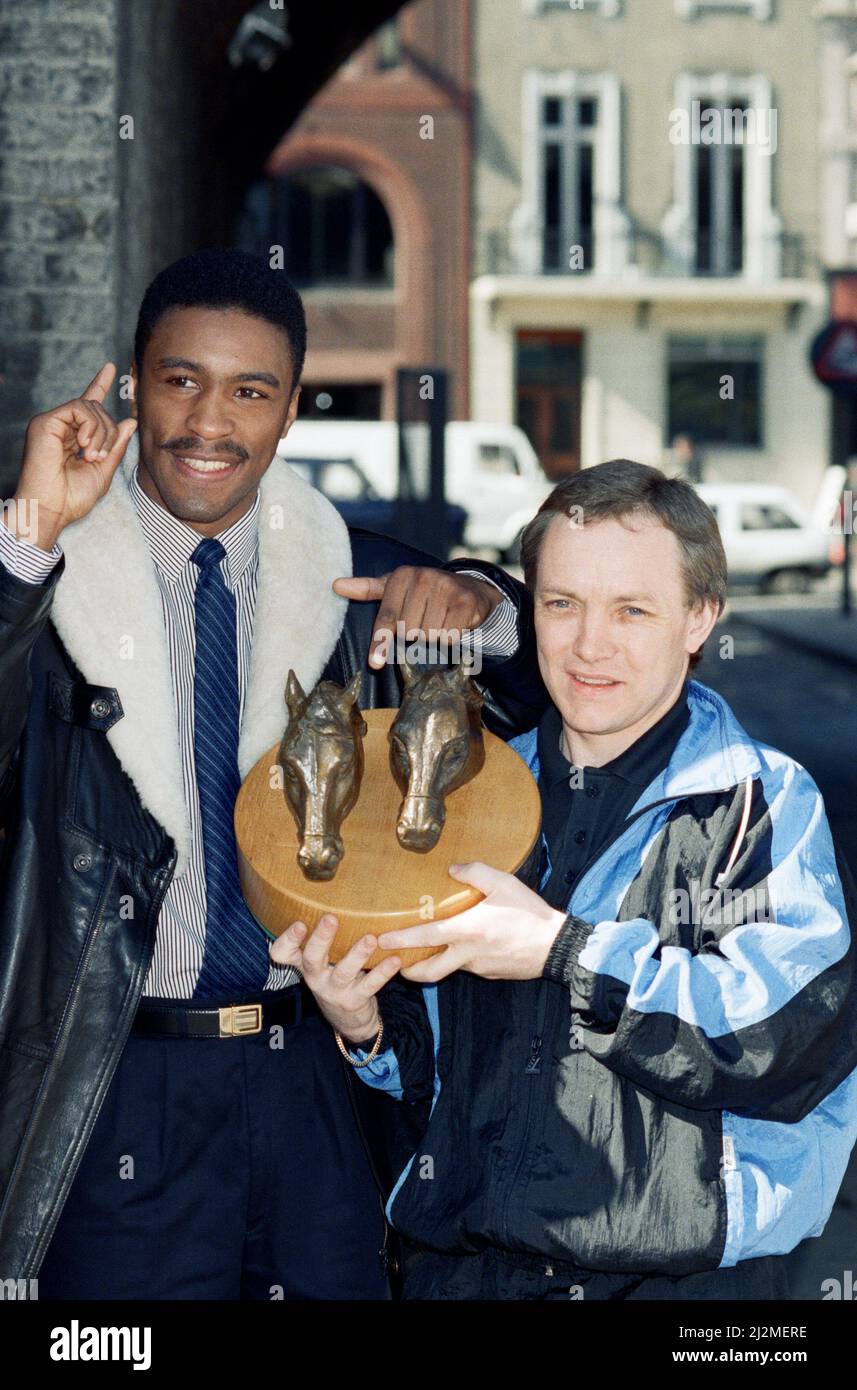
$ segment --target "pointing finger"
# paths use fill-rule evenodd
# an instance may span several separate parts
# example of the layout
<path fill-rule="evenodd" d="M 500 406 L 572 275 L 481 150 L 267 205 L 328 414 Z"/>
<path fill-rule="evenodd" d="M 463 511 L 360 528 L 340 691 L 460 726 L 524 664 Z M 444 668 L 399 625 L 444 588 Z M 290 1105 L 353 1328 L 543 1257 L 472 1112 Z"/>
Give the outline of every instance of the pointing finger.
<path fill-rule="evenodd" d="M 403 615 L 413 572 L 409 567 L 400 567 L 383 578 L 385 580 L 371 640 L 368 660 L 370 666 L 379 669 L 384 665 L 386 648 L 395 634 L 395 624 Z"/>
<path fill-rule="evenodd" d="M 82 399 L 97 401 L 103 401 L 113 382 L 116 372 L 115 364 L 108 362 L 101 367 L 99 371 L 82 393 Z"/>
<path fill-rule="evenodd" d="M 383 595 L 387 575 L 372 577 L 341 577 L 334 580 L 332 586 L 335 592 L 341 596 L 358 601 L 379 601 Z"/>

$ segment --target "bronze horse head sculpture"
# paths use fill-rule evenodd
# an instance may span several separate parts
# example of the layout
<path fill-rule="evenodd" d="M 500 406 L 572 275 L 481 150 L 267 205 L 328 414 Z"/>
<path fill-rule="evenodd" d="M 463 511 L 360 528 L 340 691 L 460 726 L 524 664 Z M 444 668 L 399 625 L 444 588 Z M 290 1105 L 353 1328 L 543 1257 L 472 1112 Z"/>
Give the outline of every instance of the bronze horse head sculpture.
<path fill-rule="evenodd" d="M 283 769 L 285 797 L 301 836 L 297 860 L 306 877 L 320 881 L 333 879 L 344 852 L 340 826 L 358 799 L 364 765 L 363 739 L 367 728 L 357 705 L 363 680 L 359 672 L 345 688 L 331 681 L 320 681 L 307 697 L 293 670 L 289 671 L 285 696 L 290 718 L 279 748 L 279 762 Z"/>
<path fill-rule="evenodd" d="M 483 699 L 464 666 L 417 669 L 404 661 L 399 665 L 404 684 L 403 701 L 389 731 L 391 769 L 404 797 L 400 807 L 396 830 L 399 843 L 407 849 L 425 853 L 437 845 L 445 820 L 444 797 L 476 775 L 485 760 L 480 714 Z"/>

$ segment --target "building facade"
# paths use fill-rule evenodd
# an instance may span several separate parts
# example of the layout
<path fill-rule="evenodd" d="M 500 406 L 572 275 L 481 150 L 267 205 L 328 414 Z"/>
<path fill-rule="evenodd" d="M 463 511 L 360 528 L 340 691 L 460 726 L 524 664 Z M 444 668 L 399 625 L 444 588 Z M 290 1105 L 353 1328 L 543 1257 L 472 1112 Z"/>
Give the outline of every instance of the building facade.
<path fill-rule="evenodd" d="M 469 385 L 467 316 L 470 269 L 470 0 L 418 0 L 376 32 L 335 75 L 271 154 L 263 177 L 250 191 L 239 235 L 240 244 L 265 252 L 282 246 L 287 272 L 301 290 L 307 310 L 309 343 L 301 413 L 317 417 L 396 418 L 395 380 L 398 367 L 438 366 L 449 371 L 449 412 L 455 418 L 467 418 Z"/>
<path fill-rule="evenodd" d="M 474 85 L 478 95 L 474 148 L 474 275 L 471 285 L 472 417 L 521 424 L 552 477 L 620 455 L 661 466 L 686 454 L 698 460 L 706 480 L 780 481 L 810 503 L 828 459 L 830 401 L 808 364 L 808 344 L 827 316 L 828 299 L 819 241 L 819 85 L 816 63 L 818 28 L 812 5 L 756 0 L 478 0 L 474 24 Z"/>

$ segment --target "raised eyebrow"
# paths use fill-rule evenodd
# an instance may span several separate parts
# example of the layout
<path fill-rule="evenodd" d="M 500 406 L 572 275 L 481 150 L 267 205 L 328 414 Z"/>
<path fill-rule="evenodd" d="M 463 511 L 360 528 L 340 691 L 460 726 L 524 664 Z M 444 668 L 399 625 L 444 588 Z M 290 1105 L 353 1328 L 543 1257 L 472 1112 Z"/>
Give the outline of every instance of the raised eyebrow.
<path fill-rule="evenodd" d="M 165 357 L 158 360 L 157 366 L 165 368 L 182 368 L 196 372 L 202 372 L 202 368 L 200 364 L 187 359 L 176 357 Z"/>

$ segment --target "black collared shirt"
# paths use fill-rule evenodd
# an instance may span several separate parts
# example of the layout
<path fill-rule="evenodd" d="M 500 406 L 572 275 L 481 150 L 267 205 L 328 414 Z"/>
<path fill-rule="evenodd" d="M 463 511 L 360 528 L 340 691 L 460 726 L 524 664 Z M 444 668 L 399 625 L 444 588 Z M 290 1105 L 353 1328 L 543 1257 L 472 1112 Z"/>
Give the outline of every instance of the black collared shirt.
<path fill-rule="evenodd" d="M 625 819 L 647 785 L 663 771 L 690 719 L 686 681 L 678 698 L 662 718 L 616 758 L 600 767 L 574 767 L 559 750 L 563 724 L 557 707 L 550 705 L 538 727 L 539 788 L 542 802 L 542 828 L 550 853 L 551 875 L 539 894 L 552 906 L 566 909 L 580 872 L 621 833 Z"/>

